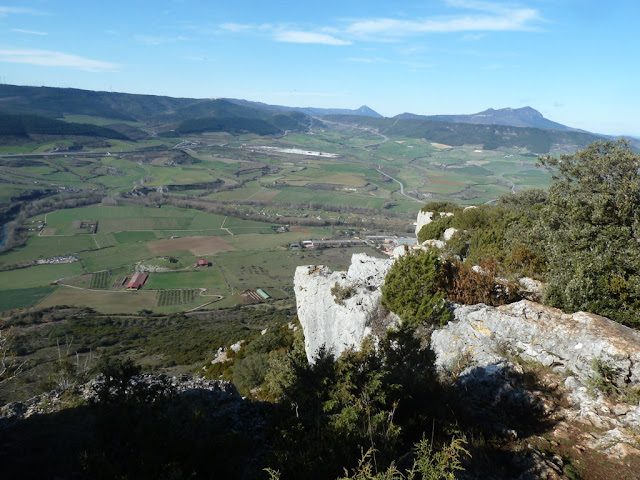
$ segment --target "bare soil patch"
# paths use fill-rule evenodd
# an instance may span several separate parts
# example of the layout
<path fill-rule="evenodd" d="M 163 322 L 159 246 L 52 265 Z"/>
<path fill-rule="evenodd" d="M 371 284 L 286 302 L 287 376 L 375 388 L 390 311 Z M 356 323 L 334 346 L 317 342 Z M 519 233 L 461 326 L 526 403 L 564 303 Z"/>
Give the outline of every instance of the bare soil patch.
<path fill-rule="evenodd" d="M 56 229 L 54 228 L 45 228 L 40 232 L 40 236 L 50 236 L 55 235 L 56 231 Z"/>
<path fill-rule="evenodd" d="M 159 254 L 180 250 L 190 250 L 195 256 L 213 254 L 237 250 L 223 238 L 218 236 L 195 236 L 189 237 L 170 239 L 164 239 L 148 243 L 147 246 L 152 253 Z"/>
<path fill-rule="evenodd" d="M 441 149 L 451 149 L 454 147 L 445 144 L 435 143 L 436 142 L 431 142 L 431 145 L 436 148 Z"/>

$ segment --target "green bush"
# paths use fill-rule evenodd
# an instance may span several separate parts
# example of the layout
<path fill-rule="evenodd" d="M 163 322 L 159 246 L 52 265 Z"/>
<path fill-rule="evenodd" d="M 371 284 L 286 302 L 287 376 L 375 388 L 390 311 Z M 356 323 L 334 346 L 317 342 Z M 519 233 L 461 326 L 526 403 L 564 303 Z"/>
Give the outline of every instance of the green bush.
<path fill-rule="evenodd" d="M 445 216 L 441 217 L 437 217 L 427 224 L 422 227 L 418 233 L 418 242 L 422 244 L 425 240 L 434 239 L 440 239 L 447 228 L 451 225 L 453 217 L 449 216 Z"/>
<path fill-rule="evenodd" d="M 446 297 L 446 281 L 438 252 L 432 249 L 426 251 L 420 250 L 402 256 L 393 264 L 386 277 L 382 290 L 382 305 L 389 310 L 397 314 L 403 321 L 413 325 L 424 323 L 443 325 L 447 323 L 452 317 Z"/>
<path fill-rule="evenodd" d="M 246 392 L 261 385 L 268 370 L 268 356 L 265 352 L 247 356 L 235 362 L 233 369 L 233 382 L 240 391 Z"/>
<path fill-rule="evenodd" d="M 546 257 L 546 278 L 545 303 L 570 311 L 583 310 L 603 315 L 629 326 L 640 327 L 640 250 L 637 245 L 640 240 L 640 157 L 631 151 L 626 143 L 620 142 L 597 142 L 586 149 L 560 158 L 546 157 L 539 159 L 540 164 L 554 171 L 554 182 L 550 188 L 547 199 L 533 228 L 542 243 Z M 525 240 L 525 246 L 533 245 Z"/>

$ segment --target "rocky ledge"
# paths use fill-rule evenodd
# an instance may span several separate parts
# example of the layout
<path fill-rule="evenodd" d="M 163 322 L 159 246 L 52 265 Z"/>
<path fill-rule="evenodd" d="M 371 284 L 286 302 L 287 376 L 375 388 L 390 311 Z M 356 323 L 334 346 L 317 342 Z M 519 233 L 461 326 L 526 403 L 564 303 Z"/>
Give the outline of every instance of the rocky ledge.
<path fill-rule="evenodd" d="M 453 379 L 457 387 L 473 393 L 473 397 L 493 402 L 536 402 L 535 396 L 514 387 L 523 376 L 523 365 L 534 364 L 550 374 L 550 384 L 571 403 L 571 407 L 563 413 L 564 417 L 576 420 L 601 431 L 593 440 L 600 447 L 619 449 L 629 448 L 640 454 L 640 409 L 637 398 L 640 387 L 640 333 L 603 317 L 582 312 L 570 314 L 526 300 L 500 307 L 453 305 L 455 320 L 431 334 L 431 345 L 436 357 L 436 368 L 442 377 Z M 338 356 L 348 348 L 359 348 L 366 335 L 383 335 L 386 328 L 399 320 L 394 314 L 385 314 L 380 305 L 381 287 L 393 260 L 380 260 L 356 253 L 348 272 L 334 272 L 323 266 L 298 267 L 295 277 L 295 290 L 299 318 L 304 331 L 307 356 L 312 362 L 321 346 Z M 597 381 L 603 382 L 619 395 L 614 396 L 598 393 Z M 598 377 L 598 368 L 607 370 L 606 378 Z"/>

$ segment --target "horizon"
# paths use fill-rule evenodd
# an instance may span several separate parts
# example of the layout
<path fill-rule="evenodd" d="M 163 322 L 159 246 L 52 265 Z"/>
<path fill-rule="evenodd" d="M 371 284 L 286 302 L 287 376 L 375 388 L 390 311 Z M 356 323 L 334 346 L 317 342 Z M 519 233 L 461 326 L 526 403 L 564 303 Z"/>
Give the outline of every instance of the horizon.
<path fill-rule="evenodd" d="M 599 134 L 640 136 L 639 102 L 634 81 L 639 68 L 632 60 L 640 37 L 633 24 L 640 5 L 623 0 L 608 6 L 592 0 L 500 2 L 473 0 L 442 0 L 432 3 L 328 2 L 320 9 L 308 4 L 274 5 L 251 1 L 239 3 L 220 1 L 215 7 L 191 0 L 176 0 L 129 2 L 115 1 L 100 10 L 96 25 L 94 6 L 68 1 L 29 0 L 0 6 L 0 81 L 7 84 L 41 86 L 191 98 L 230 98 L 295 107 L 357 109 L 364 104 L 387 118 L 406 112 L 422 115 L 448 115 L 473 114 L 487 109 L 533 107 L 549 120 Z M 615 66 L 615 71 L 600 67 L 599 63 Z"/>

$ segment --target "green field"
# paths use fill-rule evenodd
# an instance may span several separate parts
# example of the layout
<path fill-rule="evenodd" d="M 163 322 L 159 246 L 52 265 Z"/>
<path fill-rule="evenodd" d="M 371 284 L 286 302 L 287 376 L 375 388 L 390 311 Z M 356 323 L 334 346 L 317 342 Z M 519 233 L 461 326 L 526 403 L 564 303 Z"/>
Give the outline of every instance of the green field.
<path fill-rule="evenodd" d="M 95 242 L 89 235 L 67 236 L 40 236 L 32 235 L 24 246 L 16 248 L 6 253 L 0 255 L 0 264 L 8 265 L 26 261 L 48 258 L 59 255 L 72 254 L 97 248 Z"/>
<path fill-rule="evenodd" d="M 79 275 L 83 273 L 82 265 L 78 262 L 66 264 L 40 265 L 8 271 L 0 272 L 0 289 L 3 293 L 7 290 L 39 287 L 44 286 L 63 278 Z"/>
<path fill-rule="evenodd" d="M 0 310 L 5 310 L 28 307 L 35 305 L 52 292 L 54 291 L 55 287 L 51 286 L 38 286 L 40 287 L 22 288 L 18 289 L 4 290 L 0 296 Z"/>
<path fill-rule="evenodd" d="M 143 242 L 158 239 L 154 232 L 150 231 L 130 231 L 126 232 L 119 232 L 112 234 L 118 244 L 124 244 L 138 242 Z"/>
<path fill-rule="evenodd" d="M 34 187 L 56 188 L 60 197 L 84 187 L 100 193 L 103 204 L 45 211 L 27 220 L 24 226 L 32 229 L 25 245 L 0 254 L 0 266 L 15 268 L 36 260 L 68 254 L 77 255 L 79 263 L 32 266 L 0 272 L 0 288 L 24 291 L 25 305 L 37 302 L 39 292 L 50 292 L 41 306 L 76 301 L 103 311 L 116 311 L 107 299 L 123 299 L 125 311 L 134 311 L 135 307 L 173 311 L 208 301 L 198 296 L 192 301 L 169 299 L 167 292 L 191 292 L 199 289 L 226 297 L 213 308 L 243 300 L 236 295 L 244 289 L 267 288 L 277 298 L 291 298 L 291 282 L 295 266 L 307 263 L 346 265 L 354 249 L 329 249 L 324 252 L 290 251 L 289 245 L 308 238 L 331 237 L 346 231 L 360 233 L 361 225 L 381 225 L 381 230 L 409 233 L 414 217 L 425 201 L 448 200 L 464 204 L 482 204 L 510 191 L 548 186 L 549 174 L 534 167 L 536 158 L 524 150 L 513 148 L 485 151 L 481 145 L 446 146 L 432 143 L 429 139 L 378 135 L 358 126 L 333 126 L 330 122 L 307 133 L 289 132 L 283 137 L 264 137 L 252 134 L 234 136 L 224 133 L 187 136 L 199 144 L 183 149 L 170 149 L 184 139 L 106 140 L 91 150 L 105 153 L 46 156 L 48 149 L 72 147 L 73 139 L 4 148 L 18 153 L 41 152 L 39 157 L 0 159 L 0 204 Z M 117 283 L 142 267 L 151 272 L 143 291 L 122 298 Z M 338 154 L 335 158 L 264 149 L 258 147 L 294 148 Z M 78 115 L 67 118 L 72 122 L 110 125 L 110 119 Z M 276 227 L 290 218 L 304 219 L 300 228 L 293 224 L 276 234 Z M 51 293 L 50 282 L 69 276 L 65 283 L 76 288 L 59 288 Z M 212 266 L 196 271 L 193 264 L 204 254 Z M 93 235 L 89 228 L 79 228 L 82 221 L 97 222 L 97 232 Z M 47 222 L 44 230 L 37 235 L 38 222 Z M 188 197 L 197 208 L 183 208 Z M 198 209 L 231 213 L 235 216 L 209 213 Z M 402 196 L 397 181 L 402 182 L 407 196 Z M 144 147 L 161 147 L 145 151 Z"/>

